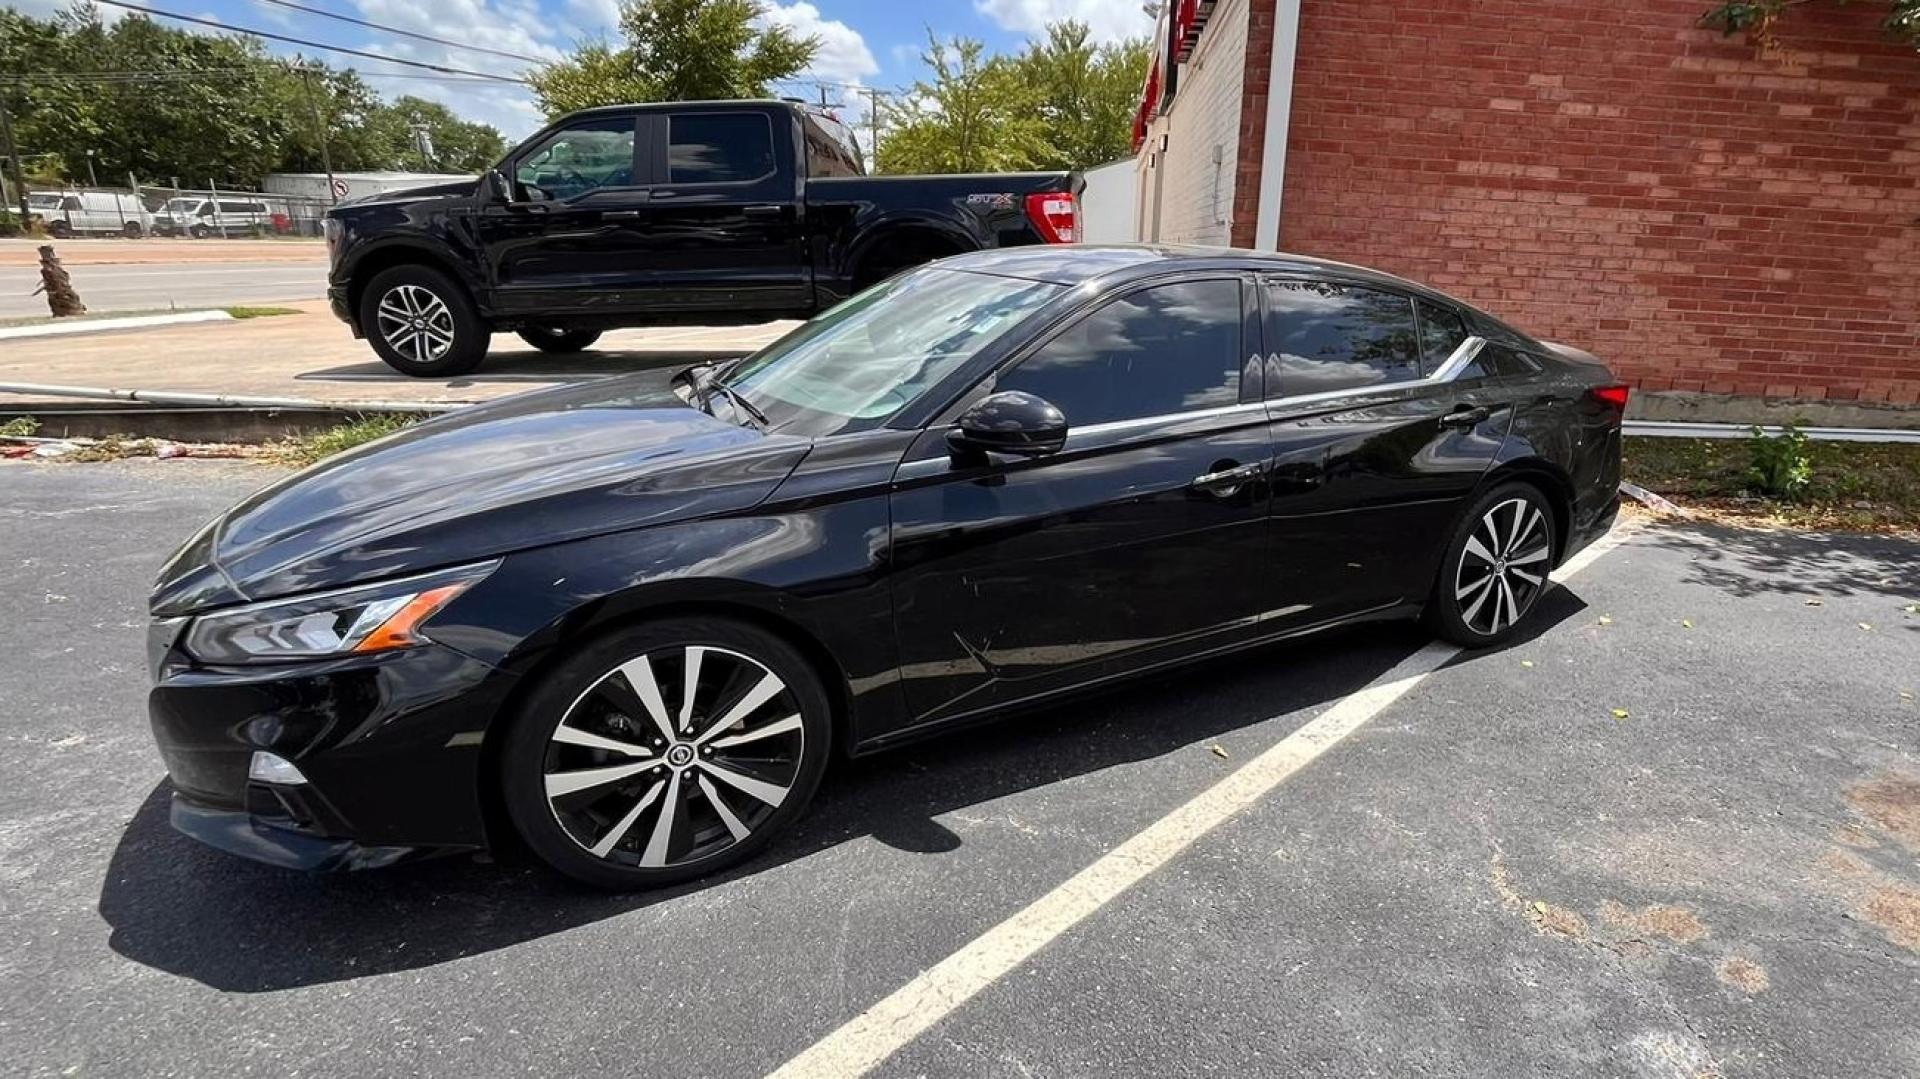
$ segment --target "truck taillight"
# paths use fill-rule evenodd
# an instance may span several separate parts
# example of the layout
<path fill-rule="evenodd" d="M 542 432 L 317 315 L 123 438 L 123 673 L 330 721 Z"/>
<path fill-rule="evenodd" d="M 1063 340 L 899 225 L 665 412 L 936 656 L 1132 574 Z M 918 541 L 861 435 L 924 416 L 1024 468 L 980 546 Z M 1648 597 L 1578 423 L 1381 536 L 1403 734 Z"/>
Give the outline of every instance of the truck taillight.
<path fill-rule="evenodd" d="M 1072 243 L 1077 241 L 1079 208 L 1077 200 L 1071 193 L 1030 193 L 1026 199 L 1027 214 L 1044 241 L 1048 243 Z"/>

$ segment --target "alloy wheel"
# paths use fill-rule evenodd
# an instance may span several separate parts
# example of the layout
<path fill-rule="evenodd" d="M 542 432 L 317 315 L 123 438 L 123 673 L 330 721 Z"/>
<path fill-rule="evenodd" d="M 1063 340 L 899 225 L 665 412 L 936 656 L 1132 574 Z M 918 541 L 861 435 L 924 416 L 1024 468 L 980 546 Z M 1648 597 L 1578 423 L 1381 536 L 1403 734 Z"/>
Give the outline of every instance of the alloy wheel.
<path fill-rule="evenodd" d="M 1469 537 L 1460 557 L 1453 585 L 1463 621 L 1473 632 L 1492 637 L 1520 620 L 1545 588 L 1551 553 L 1551 533 L 1541 509 L 1525 498 L 1514 498 L 1497 503 L 1485 513 Z"/>
<path fill-rule="evenodd" d="M 390 289 L 380 300 L 376 310 L 379 331 L 386 342 L 401 356 L 419 363 L 427 363 L 444 357 L 454 344 L 455 334 L 453 315 L 443 300 L 429 289 L 413 284 L 401 284 Z"/>
<path fill-rule="evenodd" d="M 804 730 L 797 699 L 787 685 L 765 665 L 745 654 L 716 646 L 691 645 L 648 652 L 609 670 L 574 701 L 550 736 L 544 763 L 545 795 L 556 820 L 573 841 L 596 858 L 640 868 L 667 868 L 704 860 L 743 842 L 770 819 L 798 780 L 804 751 Z"/>

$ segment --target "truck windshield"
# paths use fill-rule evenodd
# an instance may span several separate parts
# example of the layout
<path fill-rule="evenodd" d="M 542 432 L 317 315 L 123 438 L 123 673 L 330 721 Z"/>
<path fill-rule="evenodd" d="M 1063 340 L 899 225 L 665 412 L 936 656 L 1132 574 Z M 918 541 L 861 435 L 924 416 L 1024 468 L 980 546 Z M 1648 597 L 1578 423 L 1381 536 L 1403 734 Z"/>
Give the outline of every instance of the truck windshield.
<path fill-rule="evenodd" d="M 1062 286 L 1043 282 L 925 267 L 871 289 L 812 320 L 741 364 L 726 380 L 768 415 L 770 428 L 810 438 L 882 426 L 924 390 L 934 385 L 1063 291 Z"/>

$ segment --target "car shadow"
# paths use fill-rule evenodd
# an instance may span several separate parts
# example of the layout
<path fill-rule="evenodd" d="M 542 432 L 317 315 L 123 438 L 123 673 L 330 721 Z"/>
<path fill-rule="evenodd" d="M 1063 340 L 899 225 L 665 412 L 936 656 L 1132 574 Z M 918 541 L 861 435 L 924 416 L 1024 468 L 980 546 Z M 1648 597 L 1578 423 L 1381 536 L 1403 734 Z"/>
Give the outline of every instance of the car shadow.
<path fill-rule="evenodd" d="M 1418 627 L 1389 625 L 1343 629 L 1302 642 L 1270 646 L 868 757 L 835 765 L 809 813 L 766 853 L 734 869 L 678 887 L 625 895 L 584 890 L 539 870 L 470 858 L 443 858 L 361 873 L 309 875 L 263 866 L 216 852 L 173 832 L 168 823 L 169 787 L 161 782 L 136 812 L 111 857 L 99 902 L 112 950 L 138 963 L 232 992 L 266 992 L 427 967 L 544 937 L 754 874 L 864 837 L 931 858 L 959 849 L 963 839 L 938 821 L 943 814 L 1120 765 L 1162 757 L 1278 717 L 1305 720 L 1385 672 L 1429 640 Z M 1586 606 L 1563 587 L 1542 598 L 1527 639 L 1571 618 Z"/>
<path fill-rule="evenodd" d="M 582 382 L 642 371 L 675 370 L 698 364 L 728 360 L 745 354 L 747 350 L 683 348 L 679 349 L 595 349 L 568 356 L 554 356 L 530 349 L 516 350 L 504 349 L 491 352 L 480 371 L 448 379 L 426 379 L 403 374 L 377 360 L 318 369 L 295 375 L 296 381 L 389 383 L 413 386 L 437 384 L 449 389 L 501 384 L 528 383 L 542 384 Z"/>
<path fill-rule="evenodd" d="M 1913 568 L 1920 563 L 1920 542 L 1894 535 L 1845 535 L 1737 528 L 1700 521 L 1663 521 L 1660 527 L 1646 531 L 1646 543 L 1686 554 L 1691 561 L 1685 581 L 1718 589 L 1736 598 L 1776 595 L 1816 597 L 1829 596 L 1874 595 L 1920 599 L 1920 579 Z"/>

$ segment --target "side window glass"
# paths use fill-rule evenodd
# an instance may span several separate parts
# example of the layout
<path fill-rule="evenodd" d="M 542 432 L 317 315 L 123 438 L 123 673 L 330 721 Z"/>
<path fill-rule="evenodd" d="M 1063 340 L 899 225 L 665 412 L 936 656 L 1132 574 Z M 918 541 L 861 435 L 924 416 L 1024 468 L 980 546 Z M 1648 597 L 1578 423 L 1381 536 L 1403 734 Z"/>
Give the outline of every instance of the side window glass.
<path fill-rule="evenodd" d="M 1232 279 L 1211 279 L 1153 286 L 1109 302 L 1068 327 L 996 381 L 996 390 L 1019 390 L 1040 396 L 1061 409 L 1071 426 L 1080 426 L 1233 405 L 1240 401 L 1240 332 L 1242 316 L 1239 281 Z"/>
<path fill-rule="evenodd" d="M 1277 367 L 1269 377 L 1270 396 L 1293 396 L 1416 380 L 1421 377 L 1416 322 L 1409 297 L 1337 283 L 1313 281 L 1269 281 L 1267 286 L 1270 349 L 1277 357 Z"/>
<path fill-rule="evenodd" d="M 64 197 L 61 203 L 61 209 L 69 211 L 83 209 L 82 203 L 79 197 L 70 195 Z"/>
<path fill-rule="evenodd" d="M 808 163 L 808 176 L 813 177 L 849 177 L 861 174 L 846 150 L 821 123 L 812 117 L 806 117 L 801 125 L 807 142 Z"/>
<path fill-rule="evenodd" d="M 1476 358 L 1475 363 L 1489 374 L 1504 377 L 1522 377 L 1536 373 L 1539 369 L 1535 361 L 1523 353 L 1504 345 L 1487 344 Z"/>
<path fill-rule="evenodd" d="M 1416 300 L 1415 304 L 1419 314 L 1422 357 L 1421 371 L 1423 375 L 1431 375 L 1443 365 L 1469 336 L 1466 326 L 1456 312 L 1426 300 Z"/>
<path fill-rule="evenodd" d="M 608 117 L 574 125 L 554 133 L 518 160 L 514 177 L 521 199 L 536 201 L 572 199 L 601 188 L 631 186 L 636 126 L 632 117 Z"/>
<path fill-rule="evenodd" d="M 773 171 L 774 161 L 771 127 L 766 117 L 758 114 L 691 114 L 672 115 L 670 122 L 668 178 L 674 183 L 713 183 L 747 181 L 762 178 Z"/>

